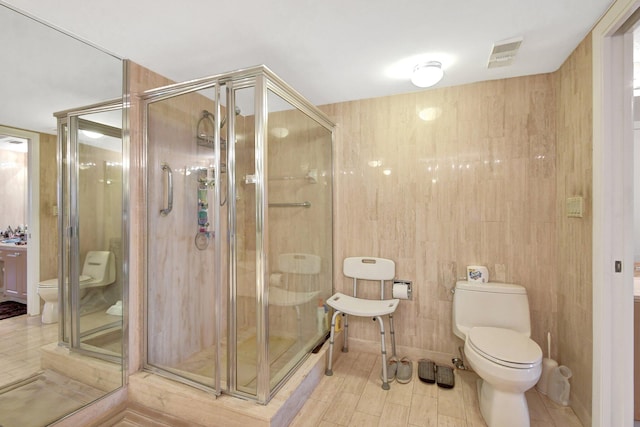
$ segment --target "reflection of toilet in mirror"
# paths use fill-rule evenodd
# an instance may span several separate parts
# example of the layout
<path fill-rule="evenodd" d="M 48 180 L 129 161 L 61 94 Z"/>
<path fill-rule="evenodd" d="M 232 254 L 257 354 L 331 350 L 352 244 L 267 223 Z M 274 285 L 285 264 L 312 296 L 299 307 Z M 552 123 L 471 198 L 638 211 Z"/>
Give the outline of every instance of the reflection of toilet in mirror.
<path fill-rule="evenodd" d="M 80 278 L 80 299 L 86 298 L 91 290 L 94 294 L 102 294 L 102 288 L 115 282 L 116 276 L 114 257 L 113 253 L 109 251 L 89 251 L 86 256 Z M 44 302 L 42 317 L 42 322 L 48 324 L 58 322 L 58 279 L 54 278 L 43 281 L 38 284 L 38 293 Z"/>

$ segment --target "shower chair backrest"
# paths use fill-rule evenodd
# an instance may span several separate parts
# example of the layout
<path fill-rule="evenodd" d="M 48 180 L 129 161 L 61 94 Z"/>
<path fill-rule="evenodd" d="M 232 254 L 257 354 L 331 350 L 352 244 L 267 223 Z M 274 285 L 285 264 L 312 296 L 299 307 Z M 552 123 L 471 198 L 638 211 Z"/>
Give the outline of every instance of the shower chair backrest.
<path fill-rule="evenodd" d="M 343 275 L 353 278 L 353 296 L 357 298 L 357 286 L 358 280 L 380 281 L 380 299 L 384 299 L 384 281 L 393 279 L 395 276 L 395 263 L 389 259 L 370 257 L 349 257 L 344 259 L 343 266 Z"/>
<path fill-rule="evenodd" d="M 296 292 L 311 292 L 317 290 L 317 279 L 321 270 L 321 259 L 318 255 L 299 253 L 287 253 L 278 255 L 278 272 L 274 275 L 280 277 L 282 286 L 286 289 Z"/>

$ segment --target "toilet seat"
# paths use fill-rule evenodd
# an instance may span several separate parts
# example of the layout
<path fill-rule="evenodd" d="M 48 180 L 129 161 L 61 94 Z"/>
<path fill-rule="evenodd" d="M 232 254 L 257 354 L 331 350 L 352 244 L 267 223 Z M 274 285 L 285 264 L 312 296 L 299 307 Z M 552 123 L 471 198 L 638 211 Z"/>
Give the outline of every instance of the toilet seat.
<path fill-rule="evenodd" d="M 41 288 L 57 288 L 58 286 L 58 280 L 59 279 L 55 278 L 53 279 L 49 279 L 38 283 L 38 287 Z M 80 278 L 80 283 L 86 282 L 92 280 L 92 277 L 87 275 L 80 275 L 79 280 Z"/>
<path fill-rule="evenodd" d="M 542 357 L 542 352 L 539 346 L 535 342 L 525 335 L 509 329 L 490 327 L 475 327 L 470 329 L 467 341 L 470 346 L 483 357 L 499 365 L 516 369 L 530 369 L 541 363 Z"/>

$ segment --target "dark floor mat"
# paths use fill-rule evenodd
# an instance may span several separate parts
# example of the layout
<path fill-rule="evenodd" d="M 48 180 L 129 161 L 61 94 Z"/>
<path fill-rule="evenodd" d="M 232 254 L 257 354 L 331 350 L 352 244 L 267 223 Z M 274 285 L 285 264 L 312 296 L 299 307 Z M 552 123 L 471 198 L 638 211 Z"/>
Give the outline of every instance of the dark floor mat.
<path fill-rule="evenodd" d="M 27 308 L 26 304 L 16 302 L 12 301 L 5 301 L 0 303 L 0 320 L 26 314 L 27 312 Z"/>

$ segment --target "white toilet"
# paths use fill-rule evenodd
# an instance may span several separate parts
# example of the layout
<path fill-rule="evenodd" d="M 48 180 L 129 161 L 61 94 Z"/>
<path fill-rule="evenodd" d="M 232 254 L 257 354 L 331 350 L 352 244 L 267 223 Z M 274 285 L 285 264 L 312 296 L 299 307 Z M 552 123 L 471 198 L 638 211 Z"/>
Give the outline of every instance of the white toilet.
<path fill-rule="evenodd" d="M 114 255 L 109 251 L 91 251 L 87 253 L 80 278 L 80 298 L 82 298 L 90 288 L 106 286 L 114 282 L 116 278 Z M 46 324 L 55 323 L 58 321 L 58 278 L 44 280 L 38 284 L 38 293 L 44 302 L 42 317 L 42 322 Z"/>
<path fill-rule="evenodd" d="M 531 328 L 528 299 L 525 288 L 518 285 L 499 283 L 478 283 L 462 281 L 456 284 L 453 303 L 453 333 L 465 341 L 464 352 L 467 362 L 481 378 L 478 384 L 478 394 L 482 416 L 489 427 L 530 427 L 530 420 L 527 402 L 524 393 L 536 384 L 541 374 L 542 351 L 536 342 L 530 339 Z"/>

